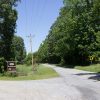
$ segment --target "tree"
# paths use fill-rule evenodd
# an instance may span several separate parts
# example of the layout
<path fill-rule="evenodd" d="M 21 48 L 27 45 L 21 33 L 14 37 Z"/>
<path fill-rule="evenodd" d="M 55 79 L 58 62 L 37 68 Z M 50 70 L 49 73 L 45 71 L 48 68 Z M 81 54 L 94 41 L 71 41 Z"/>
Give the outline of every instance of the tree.
<path fill-rule="evenodd" d="M 17 62 L 19 63 L 23 62 L 26 56 L 26 52 L 25 48 L 24 41 L 21 37 L 17 36 L 14 36 L 13 38 L 12 47 L 13 51 L 14 49 L 15 60 L 19 61 Z"/>
<path fill-rule="evenodd" d="M 27 65 L 31 65 L 32 63 L 32 53 L 30 53 L 26 56 L 25 61 L 25 62 Z"/>
<path fill-rule="evenodd" d="M 39 62 L 47 62 L 48 61 L 47 57 L 48 59 L 48 45 L 45 39 L 45 42 L 41 44 L 39 50 L 38 49 L 38 54 Z"/>
<path fill-rule="evenodd" d="M 0 23 L 1 21 L 0 26 L 0 45 L 1 43 L 0 48 L 0 55 L 2 58 L 3 56 L 6 61 L 8 60 L 10 60 L 14 59 L 14 57 L 11 44 L 12 44 L 12 40 L 15 32 L 16 24 L 17 16 L 17 12 L 14 7 L 17 5 L 17 1 L 19 0 L 0 0 L 0 21 L 1 19 Z M 6 65 L 5 67 L 5 71 L 7 69 Z"/>
<path fill-rule="evenodd" d="M 36 63 L 40 63 L 38 61 L 38 52 L 36 52 L 32 53 L 34 54 L 30 53 L 29 53 L 26 55 L 25 62 L 27 65 L 32 65 L 32 54 L 33 55 L 33 62 L 34 66 Z"/>
<path fill-rule="evenodd" d="M 40 46 L 39 51 L 39 55 L 41 55 L 42 61 L 44 57 L 49 63 L 49 60 L 47 59 L 50 59 L 50 61 L 54 61 L 55 57 L 56 57 L 58 61 L 69 64 L 88 64 L 90 63 L 89 58 L 89 56 L 93 56 L 93 57 L 98 59 L 100 55 L 100 27 L 99 23 L 100 17 L 100 5 L 99 0 L 64 0 L 64 6 L 65 7 L 61 8 L 59 15 L 57 19 L 51 27 L 48 35 L 45 41 L 44 41 L 43 45 Z M 95 58 L 94 61 L 95 63 Z"/>

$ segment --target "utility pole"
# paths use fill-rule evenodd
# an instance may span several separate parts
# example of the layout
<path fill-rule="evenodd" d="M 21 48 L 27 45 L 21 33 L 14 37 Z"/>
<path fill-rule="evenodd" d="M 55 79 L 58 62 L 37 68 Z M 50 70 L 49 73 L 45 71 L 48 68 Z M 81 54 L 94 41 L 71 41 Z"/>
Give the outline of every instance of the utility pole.
<path fill-rule="evenodd" d="M 32 57 L 32 66 L 34 70 L 33 59 L 33 55 L 32 44 L 32 37 L 35 37 L 30 34 L 31 35 L 27 36 L 30 40 L 30 45 Z"/>

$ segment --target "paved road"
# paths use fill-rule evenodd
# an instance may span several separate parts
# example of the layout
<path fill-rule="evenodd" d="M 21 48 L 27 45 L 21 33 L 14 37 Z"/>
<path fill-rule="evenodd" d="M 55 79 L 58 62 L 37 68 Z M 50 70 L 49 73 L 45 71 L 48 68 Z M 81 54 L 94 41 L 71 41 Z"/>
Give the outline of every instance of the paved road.
<path fill-rule="evenodd" d="M 96 100 L 100 100 L 100 82 L 95 80 L 91 80 L 88 78 L 94 76 L 97 74 L 85 71 L 75 70 L 77 69 L 72 69 L 57 67 L 49 65 L 51 67 L 55 69 L 57 73 L 58 72 L 59 73 L 63 80 L 66 85 L 72 87 L 70 88 L 74 88 L 77 90 L 75 91 L 71 91 L 74 93 L 77 91 L 79 92 L 79 94 L 75 96 L 74 94 L 74 97 L 75 97 L 80 95 L 81 97 L 81 99 L 79 98 L 79 96 L 77 100 Z M 76 100 L 76 99 L 70 99 L 72 100 Z M 65 100 L 67 100 L 66 98 Z"/>
<path fill-rule="evenodd" d="M 95 80 L 90 80 L 87 78 L 91 76 L 92 75 L 88 75 L 88 72 L 76 70 L 74 69 L 68 69 L 57 67 L 50 65 L 48 66 L 53 68 L 59 73 L 60 77 L 58 78 L 49 79 L 43 80 L 25 81 L 0 81 L 0 100 L 100 100 L 100 82 L 94 81 Z"/>

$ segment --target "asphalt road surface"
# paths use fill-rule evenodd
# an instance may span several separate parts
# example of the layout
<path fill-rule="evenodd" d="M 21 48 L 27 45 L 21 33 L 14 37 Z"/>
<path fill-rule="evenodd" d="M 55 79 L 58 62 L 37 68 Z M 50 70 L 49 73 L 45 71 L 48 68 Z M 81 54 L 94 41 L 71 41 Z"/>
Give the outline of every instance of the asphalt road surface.
<path fill-rule="evenodd" d="M 64 68 L 56 67 L 52 65 L 47 65 L 50 67 L 51 67 L 59 73 L 60 77 L 56 78 L 42 80 L 24 81 L 0 81 L 0 100 L 100 100 L 100 82 L 95 80 L 89 79 L 87 78 L 94 76 L 95 74 L 93 73 L 82 71 L 74 69 L 70 69 Z"/>

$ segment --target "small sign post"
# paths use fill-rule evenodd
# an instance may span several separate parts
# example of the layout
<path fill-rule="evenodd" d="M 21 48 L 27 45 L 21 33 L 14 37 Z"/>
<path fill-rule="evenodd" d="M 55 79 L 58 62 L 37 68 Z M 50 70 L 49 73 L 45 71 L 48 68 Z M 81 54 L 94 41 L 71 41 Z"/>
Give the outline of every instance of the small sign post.
<path fill-rule="evenodd" d="M 90 56 L 90 59 L 92 65 L 93 58 L 94 60 L 93 56 Z"/>
<path fill-rule="evenodd" d="M 16 71 L 16 61 L 6 61 L 7 63 L 7 71 L 13 73 L 17 72 Z"/>

